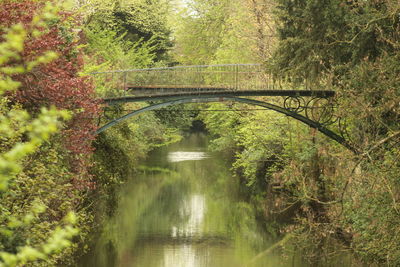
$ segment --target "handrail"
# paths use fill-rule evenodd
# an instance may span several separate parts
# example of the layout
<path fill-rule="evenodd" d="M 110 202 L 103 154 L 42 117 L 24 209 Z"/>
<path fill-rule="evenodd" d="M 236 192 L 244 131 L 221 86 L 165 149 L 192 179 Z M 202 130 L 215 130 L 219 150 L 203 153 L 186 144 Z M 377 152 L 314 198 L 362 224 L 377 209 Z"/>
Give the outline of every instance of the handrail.
<path fill-rule="evenodd" d="M 250 63 L 248 64 L 226 64 L 206 65 L 188 65 L 184 66 L 164 67 L 148 68 L 136 69 L 116 70 L 107 71 L 99 72 L 93 72 L 89 74 L 93 74 L 91 75 L 98 74 L 116 73 L 131 72 L 154 71 L 161 70 L 171 70 L 178 69 L 199 68 L 220 67 L 246 66 L 262 66 L 262 64 L 256 64 Z"/>

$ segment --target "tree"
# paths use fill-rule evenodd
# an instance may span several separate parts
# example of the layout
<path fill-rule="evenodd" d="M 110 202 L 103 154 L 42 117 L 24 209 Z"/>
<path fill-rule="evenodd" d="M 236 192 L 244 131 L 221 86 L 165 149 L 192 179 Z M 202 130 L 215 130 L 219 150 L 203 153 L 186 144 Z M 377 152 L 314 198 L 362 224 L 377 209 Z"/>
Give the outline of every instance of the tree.
<path fill-rule="evenodd" d="M 176 32 L 174 33 L 176 46 L 174 52 L 176 60 L 184 64 L 210 64 L 214 63 L 219 64 L 228 63 L 263 63 L 269 59 L 275 41 L 273 21 L 272 16 L 273 4 L 271 0 L 252 0 L 230 1 L 197 0 L 188 2 L 186 7 L 177 13 L 179 17 L 175 23 Z"/>
<path fill-rule="evenodd" d="M 322 163 L 316 169 L 324 181 L 319 188 L 325 190 L 323 194 L 315 191 L 313 199 L 326 205 L 324 215 L 329 222 L 326 226 L 336 229 L 338 236 L 344 236 L 345 229 L 351 229 L 353 235 L 351 247 L 367 261 L 374 261 L 379 264 L 398 265 L 400 261 L 398 239 L 395 233 L 400 230 L 398 206 L 399 188 L 398 179 L 400 150 L 398 144 L 400 140 L 400 111 L 398 107 L 400 100 L 399 88 L 400 84 L 400 35 L 399 2 L 390 0 L 365 1 L 309 0 L 303 1 L 279 0 L 277 8 L 279 42 L 270 66 L 277 77 L 282 77 L 295 84 L 308 83 L 313 88 L 329 88 L 337 91 L 339 106 L 336 115 L 347 120 L 348 139 L 362 152 L 360 157 L 349 160 L 348 154 L 324 142 L 316 143 L 318 162 L 329 160 L 337 173 L 330 173 Z M 287 179 L 295 173 L 305 178 L 313 175 L 300 160 L 293 160 L 290 167 L 285 170 Z M 331 230 L 321 227 L 315 227 L 315 221 L 308 221 L 307 228 L 314 228 L 314 236 L 322 237 L 321 232 L 327 235 Z M 324 197 L 333 200 L 331 203 L 325 202 Z M 304 210 L 311 210 L 305 205 Z"/>
<path fill-rule="evenodd" d="M 226 21 L 230 13 L 229 10 L 229 1 L 203 0 L 199 1 L 192 1 L 188 3 L 188 7 L 181 12 L 180 17 L 175 35 L 175 42 L 176 44 L 174 53 L 176 60 L 182 64 L 208 64 L 215 60 L 215 54 L 221 44 L 222 36 L 225 32 Z"/>
<path fill-rule="evenodd" d="M 87 9 L 84 21 L 85 26 L 90 29 L 111 30 L 121 37 L 131 45 L 128 50 L 132 48 L 137 44 L 150 44 L 153 48 L 157 61 L 167 60 L 167 52 L 172 45 L 170 38 L 170 30 L 167 25 L 167 13 L 170 7 L 168 0 L 157 0 L 105 1 L 87 1 Z"/>

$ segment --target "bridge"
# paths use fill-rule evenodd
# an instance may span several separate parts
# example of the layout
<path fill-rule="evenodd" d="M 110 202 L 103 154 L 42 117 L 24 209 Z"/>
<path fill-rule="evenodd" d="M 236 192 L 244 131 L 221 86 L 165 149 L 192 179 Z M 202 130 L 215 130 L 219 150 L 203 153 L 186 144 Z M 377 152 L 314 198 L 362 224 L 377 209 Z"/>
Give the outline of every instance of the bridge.
<path fill-rule="evenodd" d="M 101 126 L 96 132 L 97 134 L 119 123 L 143 112 L 154 110 L 177 104 L 213 102 L 237 102 L 257 106 L 276 111 L 300 121 L 319 131 L 352 151 L 357 152 L 355 148 L 346 140 L 344 128 L 340 118 L 335 118 L 335 92 L 331 90 L 312 90 L 305 86 L 294 88 L 287 88 L 288 84 L 275 80 L 273 76 L 266 72 L 261 64 L 225 64 L 219 65 L 183 66 L 139 69 L 121 70 L 92 73 L 97 83 L 98 93 L 104 104 L 110 106 L 134 102 L 146 102 L 148 106 L 130 112 Z"/>

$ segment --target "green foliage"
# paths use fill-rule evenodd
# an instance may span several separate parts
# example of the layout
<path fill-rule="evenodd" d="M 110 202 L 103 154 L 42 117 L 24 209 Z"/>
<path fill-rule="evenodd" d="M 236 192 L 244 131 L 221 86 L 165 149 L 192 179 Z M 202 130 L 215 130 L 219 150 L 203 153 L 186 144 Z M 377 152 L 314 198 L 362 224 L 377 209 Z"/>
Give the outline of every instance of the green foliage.
<path fill-rule="evenodd" d="M 167 127 L 173 129 L 179 129 L 179 131 L 184 132 L 189 131 L 192 125 L 192 121 L 197 117 L 198 113 L 199 112 L 195 110 L 198 108 L 198 105 L 186 104 L 179 105 L 175 105 L 157 110 L 154 111 L 156 117 Z"/>
<path fill-rule="evenodd" d="M 39 116 L 33 120 L 30 120 L 30 116 L 25 110 L 17 109 L 11 109 L 4 115 L 0 115 L 1 123 L 1 133 L 3 141 L 12 139 L 21 138 L 21 136 L 27 136 L 29 141 L 23 142 L 22 141 L 12 144 L 12 147 L 5 151 L 0 156 L 0 162 L 1 169 L 0 174 L 0 190 L 3 191 L 7 190 L 9 181 L 17 174 L 21 171 L 22 167 L 20 163 L 23 158 L 35 152 L 42 143 L 49 139 L 50 134 L 54 133 L 59 125 L 58 118 L 61 117 L 67 118 L 69 113 L 57 111 L 53 108 L 50 110 L 43 108 Z M 7 102 L 5 97 L 2 101 L 4 106 Z"/>
<path fill-rule="evenodd" d="M 299 125 L 294 129 L 295 122 L 288 120 L 281 115 L 272 111 L 266 110 L 264 111 L 248 111 L 226 112 L 222 113 L 218 112 L 202 112 L 199 116 L 206 124 L 207 129 L 213 138 L 211 146 L 215 150 L 227 152 L 234 158 L 233 168 L 239 176 L 244 179 L 252 199 L 261 202 L 266 195 L 266 191 L 269 185 L 274 181 L 272 175 L 281 169 L 287 162 L 296 150 L 296 143 L 291 143 L 292 139 L 293 131 L 302 132 L 307 128 Z M 232 110 L 246 108 L 247 106 L 237 104 L 227 106 L 219 103 L 210 105 L 209 109 L 214 110 L 231 108 Z"/>
<path fill-rule="evenodd" d="M 183 64 L 205 64 L 209 63 L 215 59 L 215 53 L 221 44 L 221 40 L 227 18 L 229 14 L 227 10 L 230 1 L 216 1 L 214 0 L 210 1 L 196 1 L 190 2 L 192 6 L 181 15 L 176 34 L 176 59 Z"/>
<path fill-rule="evenodd" d="M 263 62 L 268 59 L 273 41 L 271 37 L 273 33 L 271 13 L 272 1 L 268 0 L 242 1 L 233 1 L 195 0 L 186 3 L 186 7 L 176 13 L 177 17 L 174 22 L 175 27 L 175 46 L 173 51 L 174 59 L 182 64 L 209 64 L 250 63 Z"/>
<path fill-rule="evenodd" d="M 117 67 L 121 69 L 140 68 L 151 66 L 153 64 L 155 57 L 154 51 L 155 49 L 151 44 L 152 41 L 144 42 L 140 39 L 134 43 L 124 39 L 126 34 L 119 35 L 117 32 L 111 30 L 91 27 L 85 30 L 85 34 L 87 38 L 88 45 L 86 47 L 86 53 L 93 59 L 103 64 L 100 68 L 109 67 Z M 90 68 L 87 65 L 86 68 Z M 92 72 L 94 69 L 90 69 Z"/>
<path fill-rule="evenodd" d="M 222 151 L 226 152 L 233 155 L 236 149 L 235 135 L 235 131 L 239 124 L 239 120 L 238 115 L 232 112 L 223 113 L 215 112 L 203 112 L 199 114 L 199 118 L 205 122 L 208 131 L 211 135 L 213 139 L 211 144 L 211 148 L 215 150 Z M 225 109 L 228 107 L 224 104 L 220 103 L 216 103 L 214 104 L 210 104 L 208 108 L 210 110 L 216 110 Z"/>
<path fill-rule="evenodd" d="M 364 164 L 362 173 L 355 173 L 349 183 L 348 191 L 345 196 L 345 206 L 343 219 L 342 223 L 343 227 L 350 228 L 355 233 L 353 243 L 355 251 L 366 261 L 375 262 L 385 262 L 386 264 L 395 266 L 399 264 L 400 260 L 399 247 L 399 223 L 400 216 L 398 199 L 399 193 L 399 186 L 398 171 L 400 167 L 398 161 L 399 151 L 398 147 L 387 150 L 385 157 L 382 161 Z"/>
<path fill-rule="evenodd" d="M 157 118 L 154 113 L 148 112 L 136 117 L 129 121 L 122 123 L 111 128 L 100 135 L 98 146 L 97 156 L 103 157 L 104 156 L 104 160 L 109 161 L 109 154 L 115 154 L 117 161 L 111 164 L 104 162 L 103 165 L 110 169 L 111 173 L 119 173 L 123 178 L 130 168 L 132 172 L 139 160 L 144 158 L 150 149 L 181 140 L 180 139 L 180 135 L 176 128 L 168 128 L 164 122 Z M 109 116 L 117 117 L 121 116 L 117 108 L 116 110 L 111 110 L 106 114 Z M 137 109 L 139 105 L 133 104 L 127 106 L 128 108 Z M 119 167 L 120 171 L 117 170 Z M 112 168 L 117 167 L 117 169 Z"/>
<path fill-rule="evenodd" d="M 146 0 L 122 1 L 87 1 L 85 21 L 86 28 L 108 32 L 113 32 L 124 40 L 126 48 L 130 50 L 141 45 L 143 39 L 145 44 L 152 46 L 158 62 L 166 59 L 166 53 L 171 45 L 169 38 L 170 31 L 166 23 L 167 19 L 166 15 L 169 9 L 169 5 L 168 1 L 160 0 L 144 1 Z"/>
<path fill-rule="evenodd" d="M 243 170 L 243 174 L 248 180 L 248 184 L 249 186 L 256 182 L 258 178 L 270 179 L 265 175 L 269 175 L 276 170 L 274 165 L 283 160 L 284 158 L 284 145 L 288 143 L 287 129 L 287 121 L 280 115 L 275 112 L 266 110 L 253 113 L 255 114 L 242 115 L 241 123 L 242 127 L 238 130 L 236 138 L 239 146 L 243 148 L 236 156 L 236 162 L 233 164 L 234 168 Z M 260 178 L 260 171 L 265 172 Z"/>
<path fill-rule="evenodd" d="M 351 238 L 351 246 L 365 261 L 394 266 L 399 264 L 400 246 L 398 242 L 399 223 L 398 202 L 399 193 L 398 174 L 400 169 L 398 163 L 400 153 L 398 149 L 400 123 L 400 112 L 399 107 L 400 65 L 399 61 L 400 43 L 399 33 L 400 23 L 399 13 L 400 5 L 398 1 L 339 1 L 335 0 L 317 1 L 313 0 L 299 1 L 279 0 L 277 14 L 279 19 L 278 30 L 280 41 L 270 66 L 277 76 L 286 77 L 290 82 L 307 83 L 313 88 L 333 88 L 339 93 L 339 103 L 338 116 L 347 119 L 348 138 L 363 152 L 361 158 L 350 158 L 348 153 L 323 142 L 319 142 L 310 153 L 301 154 L 281 173 L 293 186 L 291 191 L 302 201 L 309 200 L 309 207 L 303 210 L 302 222 L 317 241 L 336 232 L 349 243 Z M 323 226 L 314 224 L 323 217 L 330 223 Z M 312 159 L 316 164 L 309 164 Z"/>
<path fill-rule="evenodd" d="M 314 86 L 324 85 L 329 86 L 341 84 L 342 75 L 350 74 L 353 67 L 365 61 L 374 61 L 382 55 L 395 52 L 396 48 L 396 37 L 391 34 L 398 27 L 399 19 L 396 10 L 400 7 L 392 1 L 384 1 L 380 3 L 373 1 L 356 2 L 352 1 L 346 2 L 335 0 L 318 1 L 314 0 L 300 1 L 278 0 L 277 16 L 279 20 L 278 31 L 280 39 L 278 47 L 275 52 L 270 65 L 279 76 L 288 76 L 290 80 L 302 82 L 307 80 Z"/>
<path fill-rule="evenodd" d="M 147 42 L 140 40 L 134 43 L 124 39 L 125 34 L 119 35 L 115 31 L 101 28 L 97 26 L 98 27 L 87 27 L 84 31 L 88 43 L 85 48 L 86 62 L 84 74 L 86 75 L 92 72 L 113 69 L 128 69 L 149 67 L 154 64 L 155 56 L 155 47 L 151 44 L 152 40 Z M 98 95 L 106 96 L 106 94 L 117 87 L 121 86 L 119 82 L 123 79 L 122 75 L 117 73 L 118 74 L 106 75 L 95 75 L 95 90 Z"/>
<path fill-rule="evenodd" d="M 66 217 L 63 228 L 59 223 L 53 231 L 51 226 L 41 231 L 42 235 L 37 234 L 37 223 L 50 205 L 35 191 L 25 197 L 30 199 L 25 199 L 23 195 L 27 193 L 25 188 L 20 186 L 22 181 L 28 182 L 26 168 L 27 162 L 35 156 L 41 148 L 57 130 L 62 125 L 60 119 L 68 119 L 71 115 L 66 111 L 58 111 L 53 107 L 49 109 L 43 108 L 35 118 L 31 118 L 30 114 L 19 106 L 11 104 L 3 94 L 10 90 L 16 90 L 20 84 L 13 81 L 11 75 L 24 73 L 39 65 L 48 63 L 55 57 L 54 53 L 48 53 L 37 57 L 24 65 L 15 64 L 11 66 L 6 64 L 19 59 L 24 50 L 24 42 L 29 34 L 40 35 L 38 31 L 30 32 L 19 25 L 15 25 L 8 29 L 1 29 L 6 32 L 0 45 L 0 93 L 2 97 L 0 104 L 0 191 L 1 202 L 0 207 L 1 212 L 0 221 L 0 266 L 20 266 L 38 260 L 48 260 L 51 254 L 58 253 L 63 249 L 71 245 L 70 239 L 77 234 L 77 229 L 72 226 L 76 221 L 74 213 L 68 213 L 68 209 L 63 210 Z M 59 7 L 48 4 L 40 15 L 33 17 L 33 23 L 37 25 L 46 25 L 46 21 L 55 17 Z M 34 172 L 36 176 L 30 178 L 40 182 L 46 181 L 42 175 L 39 180 L 36 175 L 40 173 Z M 35 187 L 29 187 L 32 191 Z"/>

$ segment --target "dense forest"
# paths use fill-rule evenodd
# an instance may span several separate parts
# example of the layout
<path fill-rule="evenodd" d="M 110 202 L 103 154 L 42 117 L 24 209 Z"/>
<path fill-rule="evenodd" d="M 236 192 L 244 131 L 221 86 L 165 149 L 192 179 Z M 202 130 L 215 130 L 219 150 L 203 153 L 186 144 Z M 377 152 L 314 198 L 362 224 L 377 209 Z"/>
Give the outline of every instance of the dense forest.
<path fill-rule="evenodd" d="M 400 52 L 400 3 L 396 0 L 345 1 L 339 0 L 189 0 L 79 0 L 70 2 L 38 0 L 0 0 L 0 266 L 75 266 L 75 260 L 85 252 L 89 237 L 113 211 L 116 189 L 127 180 L 127 173 L 134 173 L 149 151 L 180 140 L 194 121 L 201 121 L 212 139 L 212 148 L 226 154 L 231 161 L 235 179 L 239 180 L 247 202 L 255 207 L 263 227 L 284 241 L 300 247 L 310 264 L 333 253 L 326 244 L 339 244 L 356 256 L 354 266 L 400 266 Z M 346 138 L 356 149 L 356 154 L 300 122 L 268 110 L 248 110 L 245 104 L 232 103 L 192 104 L 162 112 L 148 112 L 113 127 L 97 136 L 95 131 L 102 119 L 120 117 L 123 111 L 142 107 L 138 102 L 107 107 L 98 99 L 111 85 L 110 81 L 90 74 L 99 71 L 182 65 L 227 64 L 232 63 L 258 63 L 285 88 L 327 89 L 337 91 L 335 115 L 345 121 Z M 105 210 L 99 211 L 95 206 L 100 202 L 107 203 Z M 206 112 L 219 109 L 231 109 L 235 112 Z M 203 111 L 185 112 L 200 106 Z"/>

